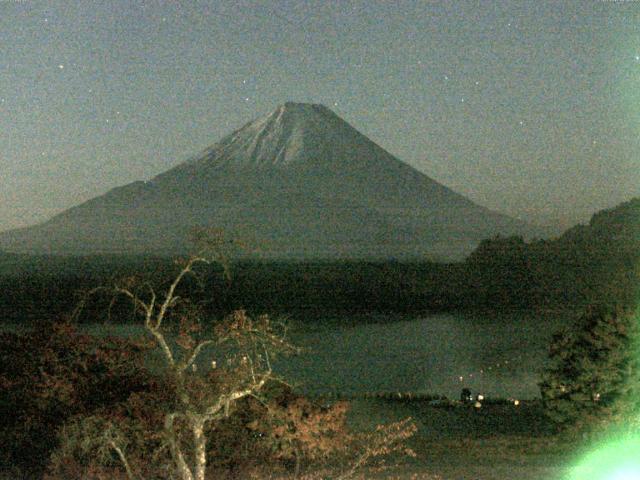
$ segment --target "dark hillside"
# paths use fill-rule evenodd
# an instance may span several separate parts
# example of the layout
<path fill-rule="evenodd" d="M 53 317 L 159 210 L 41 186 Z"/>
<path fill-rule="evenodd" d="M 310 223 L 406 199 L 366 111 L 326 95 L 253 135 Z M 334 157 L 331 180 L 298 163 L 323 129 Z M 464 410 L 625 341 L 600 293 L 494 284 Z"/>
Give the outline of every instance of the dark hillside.
<path fill-rule="evenodd" d="M 595 214 L 588 225 L 579 225 L 570 229 L 557 239 L 526 242 L 519 237 L 498 237 L 483 241 L 465 263 L 468 283 L 468 296 L 476 305 L 552 306 L 560 305 L 617 304 L 631 306 L 639 299 L 640 273 L 640 197 L 611 209 L 601 211 Z"/>

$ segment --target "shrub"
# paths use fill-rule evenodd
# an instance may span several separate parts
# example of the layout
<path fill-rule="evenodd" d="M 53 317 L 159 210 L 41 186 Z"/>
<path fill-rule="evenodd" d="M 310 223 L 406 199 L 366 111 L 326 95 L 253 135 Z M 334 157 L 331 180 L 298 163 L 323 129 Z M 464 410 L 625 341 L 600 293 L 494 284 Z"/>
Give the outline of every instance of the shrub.
<path fill-rule="evenodd" d="M 33 477 L 40 475 L 57 444 L 56 431 L 65 421 L 75 415 L 89 415 L 96 410 L 128 398 L 131 393 L 144 388 L 149 378 L 142 364 L 145 346 L 133 341 L 115 338 L 97 338 L 80 334 L 68 321 L 58 321 L 42 325 L 24 334 L 0 333 L 0 416 L 3 420 L 0 430 L 1 460 L 3 467 L 18 467 L 26 476 Z"/>

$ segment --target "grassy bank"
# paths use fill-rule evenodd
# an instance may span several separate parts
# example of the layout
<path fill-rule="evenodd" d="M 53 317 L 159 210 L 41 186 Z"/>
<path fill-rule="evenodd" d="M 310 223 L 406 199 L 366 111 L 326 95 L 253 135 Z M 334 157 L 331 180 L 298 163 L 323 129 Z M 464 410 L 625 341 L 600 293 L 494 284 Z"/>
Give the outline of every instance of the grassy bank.
<path fill-rule="evenodd" d="M 453 407 L 434 406 L 423 400 L 368 399 L 352 400 L 350 419 L 355 429 L 366 429 L 377 423 L 391 422 L 409 416 L 417 423 L 418 432 L 409 444 L 418 455 L 413 459 L 404 460 L 401 465 L 379 478 L 429 478 L 447 480 L 511 480 L 515 479 L 534 480 L 561 480 L 565 474 L 577 445 L 565 443 L 554 435 L 537 402 L 524 402 L 518 406 L 503 404 L 486 404 L 478 410 L 470 406 L 460 405 Z"/>

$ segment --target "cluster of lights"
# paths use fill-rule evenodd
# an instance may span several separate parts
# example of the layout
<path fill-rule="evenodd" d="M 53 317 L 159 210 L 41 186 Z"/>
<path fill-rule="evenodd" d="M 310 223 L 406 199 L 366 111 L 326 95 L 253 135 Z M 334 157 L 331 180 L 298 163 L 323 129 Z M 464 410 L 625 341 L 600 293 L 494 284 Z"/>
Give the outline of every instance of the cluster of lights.
<path fill-rule="evenodd" d="M 495 367 L 496 369 L 509 364 L 509 360 L 505 360 L 502 362 L 497 362 L 496 364 L 488 366 L 489 367 L 482 368 L 478 371 L 469 373 L 466 375 L 461 375 L 457 377 L 459 382 L 463 382 L 466 378 L 470 379 L 474 378 L 474 376 L 478 377 L 486 372 L 492 371 Z"/>
<path fill-rule="evenodd" d="M 474 406 L 477 410 L 478 409 L 482 407 L 482 403 L 485 399 L 484 395 L 479 393 L 476 397 L 476 401 L 475 401 Z M 508 401 L 515 406 L 519 406 L 520 404 L 520 400 L 511 398 L 509 398 Z"/>
<path fill-rule="evenodd" d="M 509 363 L 508 359 L 503 361 L 495 363 L 495 364 L 482 368 L 478 371 L 475 372 L 471 372 L 466 375 L 461 375 L 457 377 L 459 382 L 463 382 L 465 378 L 469 379 L 478 378 L 486 372 L 494 371 L 499 368 L 503 366 L 507 366 Z M 477 410 L 482 407 L 482 402 L 485 398 L 483 394 L 478 394 L 475 401 L 474 406 Z M 520 406 L 520 400 L 511 398 L 509 398 L 509 402 L 516 406 Z"/>

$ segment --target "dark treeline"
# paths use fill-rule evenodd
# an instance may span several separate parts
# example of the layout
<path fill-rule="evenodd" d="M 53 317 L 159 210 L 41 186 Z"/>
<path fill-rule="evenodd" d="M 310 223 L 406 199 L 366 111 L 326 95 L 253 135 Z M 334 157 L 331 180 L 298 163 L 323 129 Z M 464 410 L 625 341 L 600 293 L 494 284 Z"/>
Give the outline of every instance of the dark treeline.
<path fill-rule="evenodd" d="M 231 280 L 226 280 L 221 269 L 217 264 L 199 272 L 199 278 L 186 281 L 182 294 L 201 303 L 212 313 L 222 315 L 239 308 L 256 313 L 282 313 L 306 311 L 331 312 L 357 312 L 376 311 L 407 312 L 425 310 L 446 310 L 460 304 L 461 282 L 463 269 L 461 264 L 450 265 L 426 263 L 368 262 L 247 262 L 235 262 L 231 267 Z M 17 322 L 25 319 L 36 320 L 68 313 L 81 301 L 84 292 L 98 286 L 108 287 L 116 279 L 136 275 L 147 278 L 156 286 L 177 270 L 173 259 L 159 258 L 139 258 L 119 259 L 99 257 L 85 258 L 40 258 L 24 257 L 14 263 L 12 272 L 0 272 L 0 306 L 4 322 Z M 87 306 L 90 310 L 82 318 L 106 318 L 109 298 L 98 295 Z"/>
<path fill-rule="evenodd" d="M 242 261 L 231 265 L 231 280 L 225 280 L 220 266 L 214 265 L 196 280 L 187 283 L 188 296 L 204 301 L 211 313 L 223 314 L 241 307 L 256 313 L 274 313 L 303 311 L 334 312 L 361 312 L 372 311 L 409 312 L 469 309 L 540 308 L 581 308 L 590 304 L 614 304 L 632 305 L 638 298 L 640 279 L 640 199 L 636 199 L 609 210 L 596 213 L 589 224 L 574 227 L 557 239 L 526 242 L 518 237 L 486 239 L 464 262 L 448 264 L 427 262 L 365 261 L 268 262 Z M 107 286 L 115 279 L 131 275 L 143 275 L 155 283 L 167 278 L 178 268 L 172 259 L 153 257 L 134 257 L 98 256 L 77 258 L 5 255 L 0 256 L 0 305 L 4 322 L 55 316 L 72 310 L 81 298 L 81 292 L 100 285 Z M 93 302 L 95 312 L 105 311 L 105 302 Z"/>
<path fill-rule="evenodd" d="M 554 307 L 560 305 L 583 308 L 589 305 L 616 305 L 622 307 L 633 307 L 639 299 L 640 273 L 640 198 L 619 205 L 615 208 L 596 213 L 588 225 L 579 225 L 570 229 L 557 239 L 525 242 L 520 237 L 498 238 L 483 241 L 466 261 L 466 277 L 469 282 L 469 288 L 466 295 L 479 305 L 506 305 L 528 307 Z"/>

